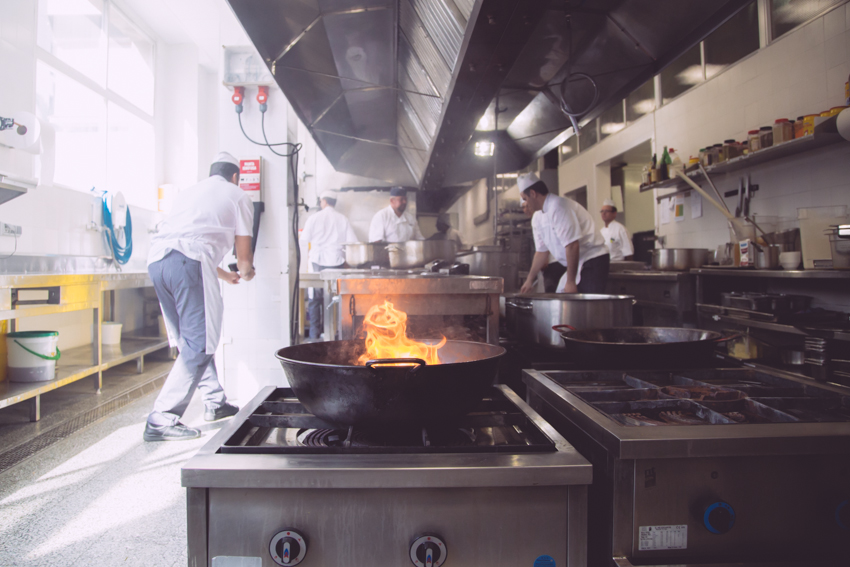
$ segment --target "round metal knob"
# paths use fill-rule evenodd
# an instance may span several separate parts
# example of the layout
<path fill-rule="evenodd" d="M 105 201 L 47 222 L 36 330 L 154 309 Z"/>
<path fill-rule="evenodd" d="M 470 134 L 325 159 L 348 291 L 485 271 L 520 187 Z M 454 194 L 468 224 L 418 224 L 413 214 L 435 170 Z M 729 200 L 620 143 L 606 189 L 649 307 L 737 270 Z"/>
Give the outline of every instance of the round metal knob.
<path fill-rule="evenodd" d="M 291 529 L 285 529 L 275 535 L 272 539 L 269 545 L 269 551 L 273 560 L 279 565 L 289 567 L 297 565 L 303 561 L 307 551 L 307 544 L 305 539 L 298 531 Z"/>
<path fill-rule="evenodd" d="M 722 502 L 716 502 L 707 507 L 703 516 L 703 521 L 704 525 L 710 532 L 719 535 L 727 534 L 733 527 L 736 519 L 736 514 L 733 508 L 729 504 Z"/>
<path fill-rule="evenodd" d="M 412 543 L 410 549 L 410 559 L 416 567 L 439 567 L 445 562 L 447 555 L 447 549 L 445 544 L 439 536 L 426 534 L 415 539 Z"/>

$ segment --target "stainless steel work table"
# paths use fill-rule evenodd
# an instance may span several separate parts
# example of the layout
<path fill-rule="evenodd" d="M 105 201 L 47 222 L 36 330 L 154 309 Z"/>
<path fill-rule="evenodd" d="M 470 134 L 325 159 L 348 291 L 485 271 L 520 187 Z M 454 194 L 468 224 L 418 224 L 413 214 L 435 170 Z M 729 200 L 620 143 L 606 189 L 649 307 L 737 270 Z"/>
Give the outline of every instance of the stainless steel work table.
<path fill-rule="evenodd" d="M 90 376 L 95 377 L 95 389 L 98 393 L 102 386 L 102 373 L 110 368 L 133 360 L 137 360 L 137 372 L 143 372 L 145 355 L 168 346 L 167 337 L 159 336 L 159 329 L 142 329 L 123 334 L 121 344 L 101 346 L 101 322 L 109 319 L 114 311 L 114 291 L 122 289 L 153 287 L 145 272 L 126 273 L 64 274 L 0 274 L 0 320 L 9 321 L 7 332 L 14 331 L 19 318 L 93 309 L 91 343 L 63 351 L 56 367 L 55 379 L 42 382 L 12 383 L 7 380 L 0 382 L 0 408 L 30 400 L 30 421 L 40 420 L 40 395 Z"/>

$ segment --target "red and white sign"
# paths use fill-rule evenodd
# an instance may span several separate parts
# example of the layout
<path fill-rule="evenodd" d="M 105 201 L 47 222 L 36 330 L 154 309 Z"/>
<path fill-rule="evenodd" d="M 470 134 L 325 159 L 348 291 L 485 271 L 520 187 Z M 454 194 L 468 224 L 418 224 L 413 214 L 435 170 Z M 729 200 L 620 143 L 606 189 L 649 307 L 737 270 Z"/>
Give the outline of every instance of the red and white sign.
<path fill-rule="evenodd" d="M 247 192 L 252 201 L 262 201 L 261 188 L 261 178 L 262 158 L 240 159 L 240 173 L 239 184 L 240 188 Z"/>

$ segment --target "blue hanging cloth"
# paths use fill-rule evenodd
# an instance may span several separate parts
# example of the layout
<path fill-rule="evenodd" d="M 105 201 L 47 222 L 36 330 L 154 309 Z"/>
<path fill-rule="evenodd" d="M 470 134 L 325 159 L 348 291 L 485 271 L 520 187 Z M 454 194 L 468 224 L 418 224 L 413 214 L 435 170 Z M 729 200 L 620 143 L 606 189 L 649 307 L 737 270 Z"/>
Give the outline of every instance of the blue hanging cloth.
<path fill-rule="evenodd" d="M 108 196 L 105 192 L 102 197 L 103 205 L 103 224 L 108 232 L 108 237 L 116 262 L 122 265 L 126 264 L 129 260 L 132 254 L 132 222 L 129 207 L 126 210 L 126 223 L 124 227 L 125 244 L 121 245 L 114 229 L 111 206 Z"/>

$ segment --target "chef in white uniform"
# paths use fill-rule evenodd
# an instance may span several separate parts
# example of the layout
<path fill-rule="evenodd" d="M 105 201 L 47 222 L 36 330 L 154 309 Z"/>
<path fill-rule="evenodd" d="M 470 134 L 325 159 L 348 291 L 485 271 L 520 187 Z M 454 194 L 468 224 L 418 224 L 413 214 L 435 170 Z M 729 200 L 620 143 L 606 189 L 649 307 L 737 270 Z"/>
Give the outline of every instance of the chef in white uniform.
<path fill-rule="evenodd" d="M 625 227 L 616 220 L 617 210 L 614 201 L 610 199 L 605 199 L 600 214 L 605 226 L 600 231 L 609 250 L 611 261 L 616 261 L 631 260 L 633 256 L 634 252 L 633 244 Z"/>
<path fill-rule="evenodd" d="M 462 239 L 460 232 L 452 227 L 450 217 L 448 213 L 443 213 L 437 216 L 436 224 L 437 232 L 428 238 L 428 240 L 445 240 L 454 241 L 457 245 L 457 250 L 465 249 L 465 244 Z"/>
<path fill-rule="evenodd" d="M 521 289 L 521 293 L 529 293 L 537 276 L 548 263 L 549 251 L 556 260 L 568 268 L 558 284 L 557 293 L 604 293 L 607 283 L 609 264 L 609 254 L 600 233 L 596 231 L 593 219 L 586 209 L 574 201 L 549 193 L 547 186 L 533 172 L 518 177 L 518 184 L 522 198 L 527 201 L 529 210 L 542 212 L 544 222 L 535 233 L 536 250 L 528 276 Z"/>
<path fill-rule="evenodd" d="M 341 268 L 345 263 L 344 244 L 359 242 L 347 217 L 336 211 L 337 193 L 327 190 L 320 194 L 320 211 L 308 218 L 301 235 L 301 240 L 304 246 L 309 246 L 309 257 L 313 272 L 320 272 L 326 269 Z M 308 311 L 310 323 L 310 339 L 319 339 L 323 328 L 322 313 L 324 296 L 322 288 L 313 288 L 313 296 L 308 303 Z"/>
<path fill-rule="evenodd" d="M 410 212 L 406 211 L 407 203 L 407 191 L 401 187 L 393 187 L 390 192 L 390 205 L 382 209 L 375 214 L 371 222 L 369 233 L 369 242 L 403 242 L 413 240 L 424 240 L 416 219 Z"/>
<path fill-rule="evenodd" d="M 242 279 L 248 281 L 254 277 L 252 242 L 253 207 L 249 197 L 238 187 L 239 163 L 230 153 L 223 152 L 218 154 L 210 170 L 210 177 L 191 187 L 182 190 L 176 198 L 172 210 L 152 239 L 148 260 L 148 270 L 162 308 L 170 343 L 179 349 L 179 355 L 149 414 L 143 436 L 146 441 L 166 441 L 198 438 L 201 432 L 179 422 L 196 388 L 201 389 L 205 406 L 204 420 L 211 421 L 234 415 L 239 408 L 228 403 L 218 379 L 213 358 L 221 336 L 223 305 L 218 279 L 234 285 Z M 225 255 L 235 244 L 238 272 L 228 272 L 218 267 Z"/>

